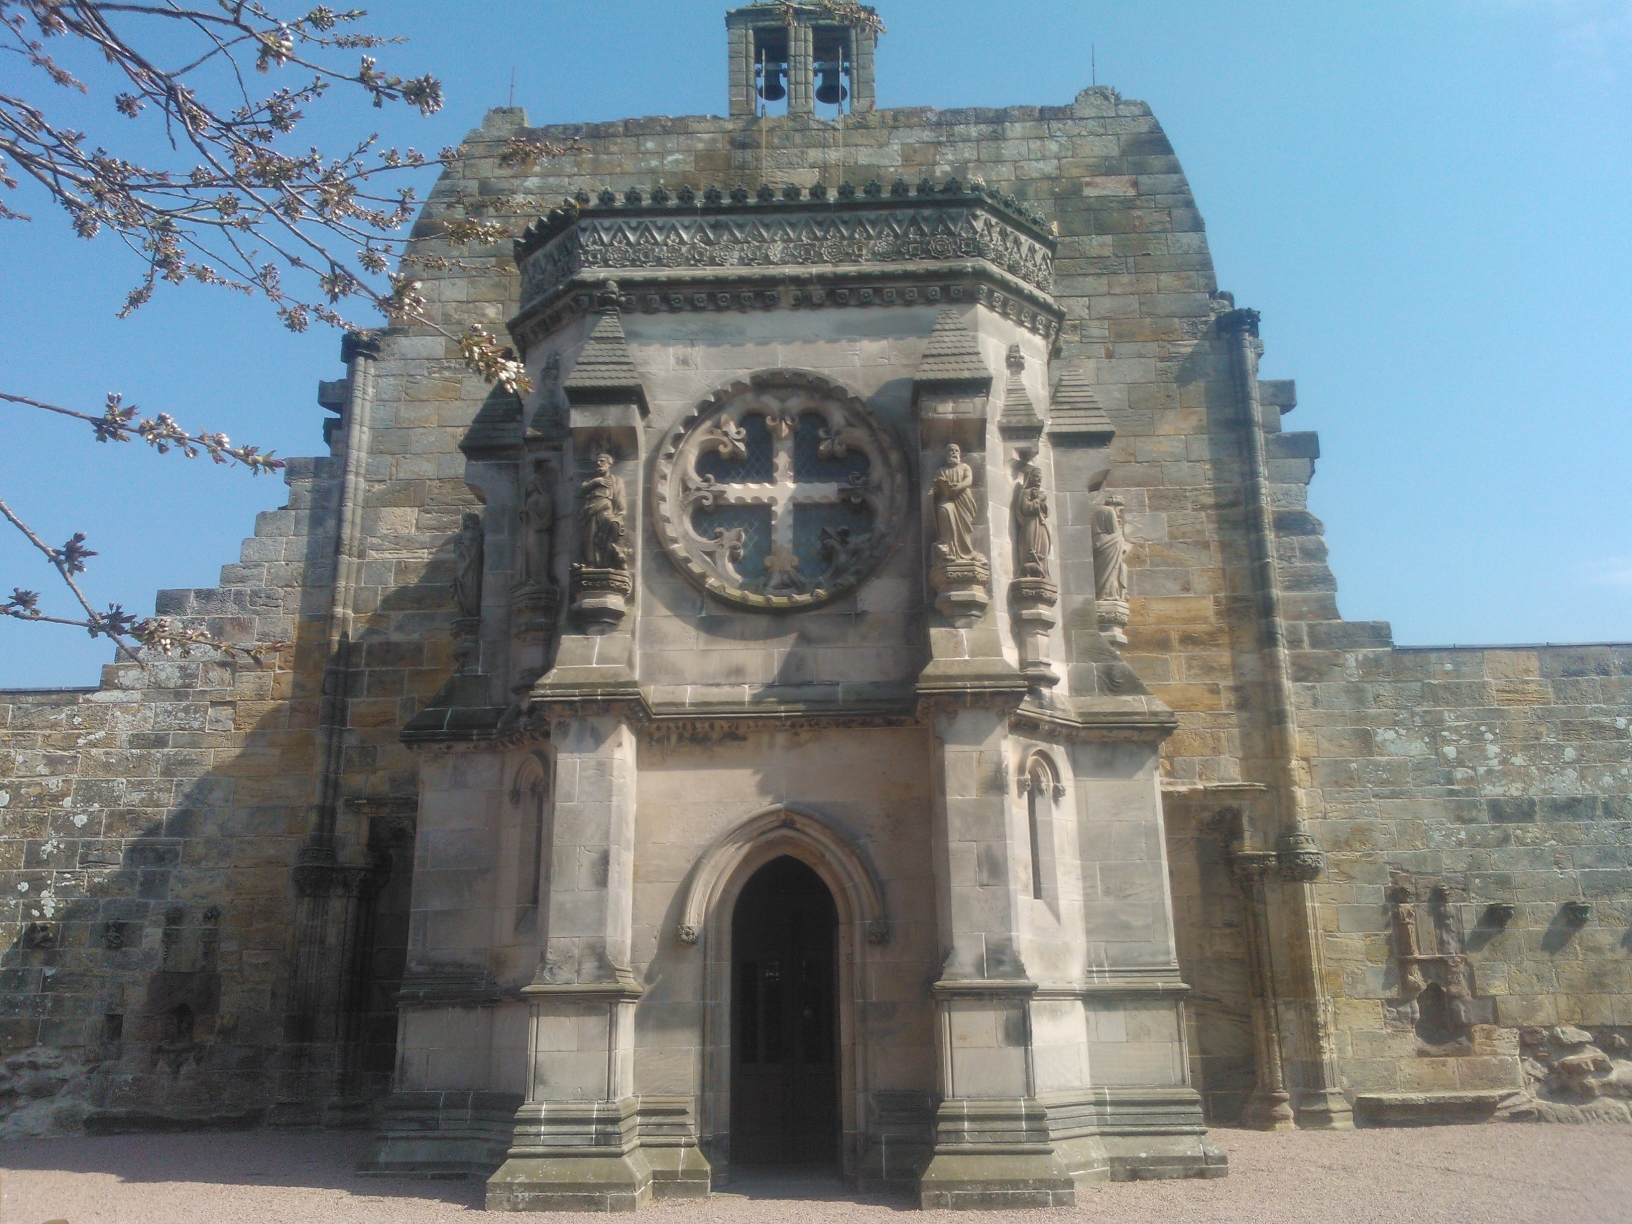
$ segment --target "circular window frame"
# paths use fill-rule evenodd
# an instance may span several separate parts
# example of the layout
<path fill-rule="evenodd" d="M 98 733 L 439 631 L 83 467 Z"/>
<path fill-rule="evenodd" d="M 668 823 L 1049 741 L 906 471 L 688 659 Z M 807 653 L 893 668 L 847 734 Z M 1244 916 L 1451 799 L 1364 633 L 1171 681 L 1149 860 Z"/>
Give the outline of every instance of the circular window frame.
<path fill-rule="evenodd" d="M 806 370 L 764 370 L 714 391 L 670 430 L 660 448 L 654 476 L 653 516 L 659 540 L 676 567 L 701 590 L 733 605 L 761 611 L 809 610 L 829 604 L 859 587 L 876 572 L 898 542 L 908 500 L 908 475 L 905 456 L 890 433 L 861 400 L 842 385 Z M 832 581 L 803 591 L 770 593 L 745 589 L 729 564 L 708 556 L 721 551 L 720 542 L 703 539 L 694 529 L 690 518 L 699 505 L 712 504 L 707 491 L 711 478 L 696 473 L 696 460 L 707 451 L 727 453 L 744 416 L 759 414 L 774 420 L 790 416 L 795 420 L 809 412 L 825 418 L 829 444 L 840 457 L 852 449 L 867 456 L 866 481 L 853 485 L 854 499 L 870 506 L 874 522 L 861 551 L 844 560 L 844 570 Z"/>

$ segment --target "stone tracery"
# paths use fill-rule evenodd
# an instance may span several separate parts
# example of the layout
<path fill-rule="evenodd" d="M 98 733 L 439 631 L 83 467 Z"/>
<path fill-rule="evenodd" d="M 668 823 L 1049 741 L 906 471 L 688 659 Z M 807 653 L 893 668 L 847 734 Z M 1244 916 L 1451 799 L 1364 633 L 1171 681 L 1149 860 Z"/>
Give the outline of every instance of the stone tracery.
<path fill-rule="evenodd" d="M 839 386 L 811 373 L 784 370 L 762 372 L 716 393 L 676 426 L 659 457 L 654 503 L 657 531 L 673 561 L 695 582 L 722 598 L 754 608 L 818 607 L 857 585 L 880 561 L 897 536 L 905 498 L 906 474 L 902 453 L 861 402 Z"/>

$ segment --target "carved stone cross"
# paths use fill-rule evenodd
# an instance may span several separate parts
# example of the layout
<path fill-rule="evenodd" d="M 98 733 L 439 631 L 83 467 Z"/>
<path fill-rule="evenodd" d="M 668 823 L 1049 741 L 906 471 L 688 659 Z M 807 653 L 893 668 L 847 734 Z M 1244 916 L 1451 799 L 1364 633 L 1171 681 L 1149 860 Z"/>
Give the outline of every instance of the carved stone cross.
<path fill-rule="evenodd" d="M 864 403 L 841 386 L 804 370 L 763 371 L 713 393 L 694 413 L 679 420 L 659 448 L 654 477 L 654 522 L 666 552 L 684 574 L 705 590 L 726 601 L 753 608 L 776 610 L 819 607 L 855 588 L 879 564 L 898 535 L 907 505 L 908 479 L 904 456 Z M 797 507 L 842 507 L 856 511 L 820 527 L 812 540 L 794 529 Z M 760 553 L 760 527 L 741 522 L 741 507 L 765 508 L 771 522 L 764 553 Z M 739 509 L 731 526 L 712 519 L 701 525 L 693 515 L 730 506 Z M 814 461 L 851 460 L 807 469 L 803 464 L 808 442 Z M 756 556 L 754 574 L 738 572 L 746 552 Z M 751 446 L 748 425 L 755 427 Z"/>
<path fill-rule="evenodd" d="M 855 488 L 834 482 L 796 479 L 793 468 L 794 437 L 798 421 L 790 414 L 767 415 L 766 422 L 772 442 L 772 479 L 768 482 L 711 482 L 709 487 L 716 504 L 740 506 L 769 506 L 771 517 L 771 546 L 765 561 L 768 592 L 799 591 L 809 584 L 796 574 L 800 562 L 793 549 L 794 515 L 795 505 L 836 505 L 854 500 Z"/>

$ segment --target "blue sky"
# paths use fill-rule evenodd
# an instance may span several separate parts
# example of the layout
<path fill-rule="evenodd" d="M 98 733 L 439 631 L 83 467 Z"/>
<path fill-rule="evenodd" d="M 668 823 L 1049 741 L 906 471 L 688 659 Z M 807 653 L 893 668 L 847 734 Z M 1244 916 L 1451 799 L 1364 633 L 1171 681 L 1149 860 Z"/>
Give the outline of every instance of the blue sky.
<path fill-rule="evenodd" d="M 1632 236 L 1632 0 L 1430 0 L 1360 3 L 879 0 L 889 30 L 877 58 L 880 106 L 1063 104 L 1090 81 L 1090 46 L 1097 49 L 1098 81 L 1149 103 L 1173 140 L 1205 217 L 1221 286 L 1263 312 L 1264 376 L 1297 378 L 1301 403 L 1286 427 L 1318 430 L 1323 444 L 1310 504 L 1325 522 L 1344 615 L 1392 621 L 1401 643 L 1632 640 Z M 130 321 L 113 318 L 137 267 L 115 240 L 80 241 L 37 200 L 21 199 L 34 224 L 0 223 L 0 389 L 94 410 L 106 392 L 292 456 L 321 450 L 316 380 L 340 375 L 337 335 L 284 333 L 264 304 L 197 287 L 167 292 Z M 626 0 L 605 4 L 387 1 L 373 5 L 372 25 L 412 40 L 381 55 L 388 67 L 440 75 L 448 103 L 438 117 L 329 105 L 306 139 L 384 132 L 390 141 L 431 150 L 455 141 L 510 92 L 536 123 L 724 110 L 724 4 L 713 0 Z M 281 481 L 126 447 L 95 446 L 72 425 L 1 404 L 0 494 L 54 543 L 81 529 L 101 553 L 86 580 L 92 598 L 150 612 L 155 588 L 212 585 L 261 510 L 283 504 Z M 0 623 L 0 687 L 90 684 L 111 653 L 76 630 Z M 0 536 L 0 588 L 36 586 L 61 610 L 52 575 L 12 535 Z"/>

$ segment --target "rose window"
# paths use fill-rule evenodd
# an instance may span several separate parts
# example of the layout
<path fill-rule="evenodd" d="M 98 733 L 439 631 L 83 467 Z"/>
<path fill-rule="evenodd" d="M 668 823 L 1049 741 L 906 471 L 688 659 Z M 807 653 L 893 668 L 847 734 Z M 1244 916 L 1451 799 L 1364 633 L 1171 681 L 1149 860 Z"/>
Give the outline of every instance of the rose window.
<path fill-rule="evenodd" d="M 657 529 L 667 551 L 683 572 L 711 593 L 742 605 L 770 609 L 805 608 L 824 604 L 857 586 L 881 561 L 898 534 L 905 499 L 906 477 L 902 454 L 858 398 L 820 376 L 794 371 L 763 372 L 712 395 L 671 432 L 659 457 L 654 504 Z"/>

